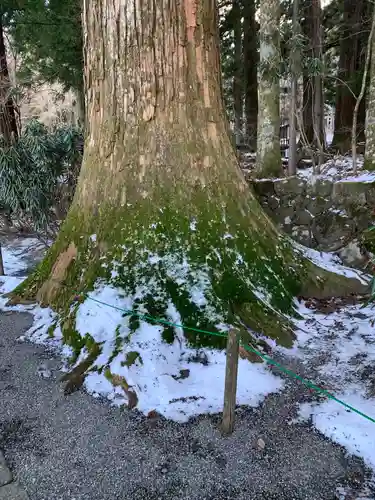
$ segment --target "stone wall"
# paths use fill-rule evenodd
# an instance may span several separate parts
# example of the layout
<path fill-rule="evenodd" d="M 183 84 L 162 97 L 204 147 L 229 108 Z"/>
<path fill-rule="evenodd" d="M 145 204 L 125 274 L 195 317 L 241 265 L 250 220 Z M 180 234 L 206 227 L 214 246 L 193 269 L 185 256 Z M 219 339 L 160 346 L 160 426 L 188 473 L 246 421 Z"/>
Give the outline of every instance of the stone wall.
<path fill-rule="evenodd" d="M 314 182 L 297 177 L 289 177 L 284 179 L 268 180 L 263 180 L 252 183 L 255 193 L 266 212 L 282 230 L 304 245 L 324 251 L 336 251 L 355 239 L 359 234 L 373 224 L 375 213 L 375 183 L 342 180 L 334 181 L 317 177 Z"/>

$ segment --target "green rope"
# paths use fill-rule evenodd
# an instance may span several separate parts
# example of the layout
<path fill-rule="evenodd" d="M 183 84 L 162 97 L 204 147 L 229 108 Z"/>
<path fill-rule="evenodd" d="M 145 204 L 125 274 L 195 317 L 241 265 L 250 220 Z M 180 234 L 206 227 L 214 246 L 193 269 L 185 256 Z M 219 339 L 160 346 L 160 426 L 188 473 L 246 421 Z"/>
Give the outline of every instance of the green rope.
<path fill-rule="evenodd" d="M 242 347 L 249 352 L 252 352 L 256 354 L 268 364 L 275 366 L 282 372 L 295 379 L 301 382 L 310 389 L 322 394 L 343 406 L 373 423 L 375 423 L 375 419 L 358 410 L 350 405 L 339 399 L 329 392 L 297 374 L 282 365 L 253 347 L 242 344 Z M 160 318 L 156 318 L 152 316 L 135 312 L 134 310 L 128 310 L 112 305 L 91 297 L 86 294 L 84 294 L 88 299 L 99 304 L 104 305 L 127 314 L 136 316 L 142 319 L 146 319 L 158 323 L 173 327 L 185 329 L 199 333 L 227 338 L 226 334 L 218 332 L 212 332 L 193 327 L 188 327 L 184 325 L 169 322 Z"/>

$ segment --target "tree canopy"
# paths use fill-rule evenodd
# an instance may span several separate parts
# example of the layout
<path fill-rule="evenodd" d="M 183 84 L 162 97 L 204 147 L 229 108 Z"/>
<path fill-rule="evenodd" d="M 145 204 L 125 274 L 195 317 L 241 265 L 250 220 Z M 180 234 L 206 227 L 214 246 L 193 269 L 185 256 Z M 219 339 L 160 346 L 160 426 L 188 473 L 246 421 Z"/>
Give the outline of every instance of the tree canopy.
<path fill-rule="evenodd" d="M 83 56 L 81 18 L 81 0 L 51 0 L 47 2 L 43 0 L 7 0 L 2 9 L 3 17 L 3 22 L 9 35 L 14 49 L 21 58 L 21 66 L 18 72 L 18 79 L 25 85 L 36 80 L 51 83 L 58 82 L 62 84 L 65 90 L 71 89 L 83 91 Z"/>

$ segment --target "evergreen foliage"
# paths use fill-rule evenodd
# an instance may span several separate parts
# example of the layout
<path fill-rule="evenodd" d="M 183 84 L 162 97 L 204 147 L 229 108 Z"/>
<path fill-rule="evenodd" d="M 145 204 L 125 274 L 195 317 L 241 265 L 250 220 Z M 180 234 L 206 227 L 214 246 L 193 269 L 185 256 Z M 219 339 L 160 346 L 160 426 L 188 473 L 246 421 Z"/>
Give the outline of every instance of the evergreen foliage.
<path fill-rule="evenodd" d="M 27 124 L 18 141 L 10 145 L 6 145 L 0 136 L 0 206 L 3 212 L 10 213 L 18 219 L 31 219 L 32 225 L 39 230 L 45 230 L 54 218 L 53 209 L 57 200 L 59 188 L 71 175 L 73 170 L 78 176 L 77 167 L 80 163 L 81 157 L 80 144 L 82 140 L 81 131 L 71 126 L 61 126 L 52 131 L 38 121 L 34 120 Z"/>

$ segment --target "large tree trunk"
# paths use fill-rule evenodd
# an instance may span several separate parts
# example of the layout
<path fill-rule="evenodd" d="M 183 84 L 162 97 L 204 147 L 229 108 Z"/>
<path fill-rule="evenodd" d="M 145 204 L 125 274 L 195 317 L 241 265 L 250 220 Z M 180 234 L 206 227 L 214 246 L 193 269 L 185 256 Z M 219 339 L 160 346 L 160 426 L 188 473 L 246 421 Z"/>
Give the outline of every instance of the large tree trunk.
<path fill-rule="evenodd" d="M 371 3 L 366 0 L 358 0 L 356 3 L 351 0 L 345 0 L 344 5 L 344 20 L 341 29 L 341 36 L 338 79 L 336 94 L 335 117 L 335 126 L 332 146 L 338 149 L 340 152 L 345 153 L 351 149 L 351 134 L 353 114 L 356 98 L 360 91 L 366 54 L 366 49 L 370 27 L 371 13 Z M 359 109 L 357 127 L 357 142 L 364 141 L 365 115 L 365 99 L 363 99 Z"/>
<path fill-rule="evenodd" d="M 282 167 L 280 147 L 280 83 L 279 79 L 280 69 L 280 0 L 261 0 L 259 12 L 260 36 L 260 57 L 258 87 L 258 121 L 257 142 L 256 173 L 257 177 L 265 177 L 278 176 L 282 174 Z"/>
<path fill-rule="evenodd" d="M 13 141 L 18 139 L 18 132 L 17 123 L 13 99 L 10 94 L 11 85 L 8 68 L 7 58 L 2 20 L 2 15 L 0 10 L 0 134 L 7 145 L 8 145 Z"/>
<path fill-rule="evenodd" d="M 56 242 L 37 271 L 15 292 L 15 296 L 36 297 L 44 304 L 51 304 L 62 313 L 64 340 L 80 350 L 86 341 L 75 333 L 75 310 L 70 304 L 78 292 L 87 292 L 98 286 L 113 286 L 127 298 L 129 308 L 174 322 L 179 321 L 186 325 L 215 331 L 219 324 L 245 324 L 286 344 L 291 344 L 293 334 L 285 314 L 294 312 L 294 296 L 300 293 L 332 294 L 332 283 L 326 271 L 316 269 L 293 249 L 288 239 L 277 232 L 254 198 L 238 166 L 235 152 L 230 141 L 222 102 L 215 2 L 211 0 L 148 0 L 141 3 L 124 0 L 85 0 L 84 29 L 86 70 L 88 127 L 82 168 L 73 204 Z M 223 345 L 223 339 L 184 332 L 193 345 Z M 341 293 L 348 290 L 346 279 L 334 276 Z M 164 327 L 168 336 L 176 334 L 172 328 Z"/>
<path fill-rule="evenodd" d="M 233 0 L 232 9 L 232 13 L 234 33 L 234 64 L 233 87 L 234 114 L 235 118 L 235 130 L 236 144 L 238 145 L 243 142 L 243 68 L 242 45 L 242 29 L 241 18 L 242 16 L 240 0 Z"/>
<path fill-rule="evenodd" d="M 258 28 L 255 19 L 255 0 L 246 0 L 244 3 L 244 33 L 243 46 L 244 62 L 245 84 L 245 105 L 246 127 L 246 132 L 247 140 L 251 148 L 255 151 L 257 139 L 258 100 L 258 87 L 257 72 L 259 56 L 258 57 L 257 36 Z"/>

